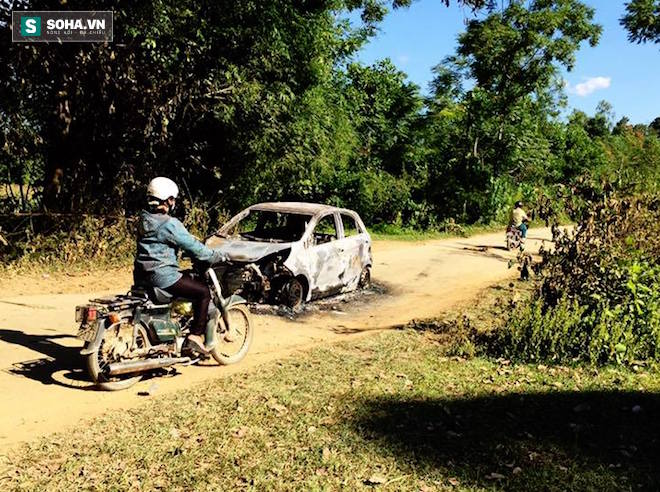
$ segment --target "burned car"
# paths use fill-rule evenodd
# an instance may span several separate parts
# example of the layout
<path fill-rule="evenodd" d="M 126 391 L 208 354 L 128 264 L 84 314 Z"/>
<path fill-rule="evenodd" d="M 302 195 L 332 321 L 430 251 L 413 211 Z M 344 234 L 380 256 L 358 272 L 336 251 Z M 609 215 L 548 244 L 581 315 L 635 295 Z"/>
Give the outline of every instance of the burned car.
<path fill-rule="evenodd" d="M 224 290 L 236 293 L 253 302 L 283 304 L 293 308 L 299 307 L 303 302 L 317 298 L 366 287 L 370 284 L 372 260 L 371 249 L 371 239 L 360 217 L 354 211 L 320 204 L 293 202 L 278 202 L 253 205 L 239 213 L 205 242 L 209 247 L 222 249 L 230 260 L 230 264 L 217 266 L 216 272 Z"/>

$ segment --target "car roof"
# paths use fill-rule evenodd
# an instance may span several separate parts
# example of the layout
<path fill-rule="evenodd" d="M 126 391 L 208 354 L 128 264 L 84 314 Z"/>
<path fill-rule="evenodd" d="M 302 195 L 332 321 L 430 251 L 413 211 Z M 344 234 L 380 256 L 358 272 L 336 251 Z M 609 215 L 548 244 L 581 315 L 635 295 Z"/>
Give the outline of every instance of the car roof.
<path fill-rule="evenodd" d="M 323 204 L 304 202 L 266 202 L 250 206 L 249 209 L 251 210 L 272 211 L 277 212 L 300 213 L 313 215 L 317 215 L 328 212 L 343 210 L 333 206 Z"/>
<path fill-rule="evenodd" d="M 267 211 L 311 215 L 313 220 L 317 220 L 322 216 L 328 213 L 339 213 L 351 215 L 357 222 L 361 226 L 366 229 L 359 215 L 352 210 L 323 204 L 304 202 L 263 202 L 248 207 L 238 214 L 233 217 L 220 228 L 218 232 L 227 231 L 239 221 L 246 217 L 250 211 Z"/>

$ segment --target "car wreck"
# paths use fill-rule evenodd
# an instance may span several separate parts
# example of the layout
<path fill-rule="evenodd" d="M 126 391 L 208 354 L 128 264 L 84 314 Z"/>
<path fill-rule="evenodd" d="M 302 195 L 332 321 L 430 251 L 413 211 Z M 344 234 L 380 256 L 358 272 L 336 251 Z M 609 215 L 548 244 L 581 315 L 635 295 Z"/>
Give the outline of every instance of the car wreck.
<path fill-rule="evenodd" d="M 258 204 L 247 208 L 235 216 L 205 242 L 209 247 L 222 249 L 229 259 L 229 264 L 213 267 L 225 291 L 239 294 L 251 302 L 283 304 L 293 308 L 299 307 L 303 302 L 322 297 L 366 287 L 370 284 L 372 262 L 371 239 L 359 215 L 353 211 L 326 205 L 300 202 L 275 202 Z"/>

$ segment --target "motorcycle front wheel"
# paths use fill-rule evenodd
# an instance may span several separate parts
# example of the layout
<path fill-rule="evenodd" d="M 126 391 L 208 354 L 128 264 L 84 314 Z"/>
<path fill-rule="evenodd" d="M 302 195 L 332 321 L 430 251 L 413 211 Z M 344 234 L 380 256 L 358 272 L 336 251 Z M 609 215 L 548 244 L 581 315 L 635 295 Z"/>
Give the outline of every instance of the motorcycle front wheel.
<path fill-rule="evenodd" d="M 133 326 L 125 319 L 105 329 L 104 337 L 99 346 L 95 351 L 85 357 L 85 364 L 90 377 L 100 390 L 115 391 L 126 389 L 134 385 L 144 377 L 143 373 L 109 376 L 107 370 L 109 364 L 120 361 L 120 356 L 130 351 L 133 346 L 132 338 Z M 150 344 L 146 331 L 142 326 L 138 326 L 137 335 L 134 347 L 141 349 L 148 348 Z M 87 342 L 86 347 L 93 343 Z"/>
<path fill-rule="evenodd" d="M 229 322 L 229 329 L 225 328 L 224 320 L 220 316 L 216 329 L 216 333 L 217 343 L 211 354 L 216 361 L 222 365 L 227 365 L 236 363 L 243 359 L 247 354 L 250 348 L 253 338 L 253 329 L 250 312 L 246 306 L 242 304 L 237 304 L 227 308 L 227 315 Z"/>

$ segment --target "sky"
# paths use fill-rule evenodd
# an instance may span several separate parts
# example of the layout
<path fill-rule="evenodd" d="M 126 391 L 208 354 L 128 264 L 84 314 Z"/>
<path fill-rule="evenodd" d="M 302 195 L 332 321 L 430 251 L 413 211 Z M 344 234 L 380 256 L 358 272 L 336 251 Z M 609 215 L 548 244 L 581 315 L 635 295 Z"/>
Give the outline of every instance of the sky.
<path fill-rule="evenodd" d="M 595 21 L 603 26 L 603 30 L 599 44 L 593 49 L 585 42 L 576 56 L 576 64 L 571 72 L 563 71 L 568 99 L 569 111 L 574 107 L 592 115 L 599 101 L 606 100 L 612 104 L 616 120 L 626 115 L 632 123 L 648 123 L 660 115 L 660 48 L 653 44 L 633 44 L 628 41 L 627 33 L 618 22 L 624 11 L 624 0 L 585 0 L 587 4 L 595 8 Z M 424 93 L 428 93 L 428 85 L 432 78 L 431 68 L 455 52 L 457 36 L 465 27 L 465 22 L 474 17 L 469 10 L 457 6 L 455 0 L 448 9 L 441 0 L 416 0 L 409 8 L 392 10 L 380 25 L 380 31 L 356 56 L 357 60 L 367 64 L 389 57 L 397 67 L 408 74 L 409 80 L 419 85 Z"/>

